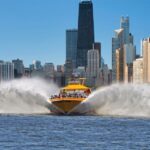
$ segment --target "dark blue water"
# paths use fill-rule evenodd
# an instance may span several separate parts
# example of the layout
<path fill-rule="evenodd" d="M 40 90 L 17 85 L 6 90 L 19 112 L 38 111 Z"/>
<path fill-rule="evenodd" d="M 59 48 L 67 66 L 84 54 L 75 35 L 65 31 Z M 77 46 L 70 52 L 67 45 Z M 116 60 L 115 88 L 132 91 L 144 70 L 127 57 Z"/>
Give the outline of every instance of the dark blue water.
<path fill-rule="evenodd" d="M 19 115 L 15 116 L 11 115 L 4 115 L 0 117 L 0 150 L 6 149 L 11 150 L 25 150 L 29 149 L 38 150 L 57 149 L 72 150 L 76 149 L 85 150 L 90 149 L 97 150 L 101 149 L 105 150 L 116 149 L 114 150 L 129 149 L 150 149 L 150 119 L 117 118 L 94 116 L 57 116 L 45 115 L 27 116 Z"/>

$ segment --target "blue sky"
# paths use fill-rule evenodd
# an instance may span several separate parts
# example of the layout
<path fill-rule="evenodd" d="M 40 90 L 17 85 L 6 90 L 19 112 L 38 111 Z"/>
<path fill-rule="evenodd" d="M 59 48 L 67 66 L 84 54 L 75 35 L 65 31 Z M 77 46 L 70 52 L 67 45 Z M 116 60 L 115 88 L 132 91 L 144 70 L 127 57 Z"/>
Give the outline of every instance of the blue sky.
<path fill-rule="evenodd" d="M 78 5 L 81 0 L 0 0 L 0 60 L 10 61 L 13 59 L 19 58 L 23 60 L 25 65 L 27 66 L 32 63 L 33 60 L 41 60 L 42 64 L 46 62 L 53 62 L 55 65 L 60 64 L 64 64 L 65 60 L 65 52 L 66 48 L 65 41 L 65 30 L 68 29 L 77 28 L 78 14 Z M 95 36 L 95 40 L 102 43 L 102 55 L 104 58 L 106 63 L 111 67 L 111 39 L 114 35 L 114 30 L 120 28 L 120 16 L 130 16 L 130 32 L 134 35 L 135 43 L 137 47 L 137 53 L 140 53 L 140 39 L 150 36 L 150 10 L 149 8 L 150 4 L 150 0 L 93 0 L 94 12 Z"/>

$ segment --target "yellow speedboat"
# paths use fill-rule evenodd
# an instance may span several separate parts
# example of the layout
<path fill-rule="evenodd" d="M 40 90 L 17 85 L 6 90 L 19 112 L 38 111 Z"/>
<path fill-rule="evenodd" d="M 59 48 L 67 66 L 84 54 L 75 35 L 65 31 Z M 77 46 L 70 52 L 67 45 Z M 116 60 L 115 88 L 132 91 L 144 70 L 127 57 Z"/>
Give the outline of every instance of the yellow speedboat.
<path fill-rule="evenodd" d="M 82 102 L 88 97 L 91 92 L 91 89 L 88 87 L 84 85 L 84 79 L 79 79 L 81 80 L 76 81 L 78 80 L 70 81 L 68 85 L 61 89 L 59 94 L 57 95 L 53 95 L 49 100 L 54 106 L 55 107 L 57 111 L 53 111 L 56 112 L 66 114 L 70 114 L 75 108 L 78 105 Z"/>

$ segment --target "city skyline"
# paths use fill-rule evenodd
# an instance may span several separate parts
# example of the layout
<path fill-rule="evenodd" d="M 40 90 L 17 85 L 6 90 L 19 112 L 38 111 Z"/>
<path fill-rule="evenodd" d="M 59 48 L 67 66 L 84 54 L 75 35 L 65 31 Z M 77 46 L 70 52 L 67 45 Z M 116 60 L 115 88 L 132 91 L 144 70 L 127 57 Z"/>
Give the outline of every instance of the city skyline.
<path fill-rule="evenodd" d="M 65 34 L 66 29 L 77 28 L 78 16 L 78 8 L 79 0 L 73 1 L 66 0 L 57 2 L 53 0 L 50 1 L 46 0 L 43 2 L 39 0 L 30 0 L 25 1 L 13 0 L 14 1 L 8 0 L 4 1 L 0 0 L 0 17 L 1 21 L 0 28 L 0 59 L 3 60 L 10 61 L 17 58 L 24 60 L 25 67 L 32 63 L 33 60 L 41 60 L 42 64 L 46 62 L 52 62 L 57 65 L 58 64 L 65 64 L 65 54 L 66 49 Z M 149 20 L 145 14 L 148 14 L 148 7 L 150 3 L 148 0 L 133 1 L 125 0 L 116 1 L 110 0 L 105 0 L 99 1 L 93 0 L 95 35 L 95 41 L 100 41 L 102 45 L 102 57 L 104 57 L 105 61 L 111 69 L 111 39 L 114 34 L 114 30 L 119 28 L 119 24 L 121 16 L 130 16 L 130 30 L 133 35 L 135 40 L 135 44 L 137 48 L 137 53 L 140 54 L 140 40 L 149 36 L 150 34 L 149 28 L 150 24 Z M 107 5 L 109 1 L 109 6 Z"/>

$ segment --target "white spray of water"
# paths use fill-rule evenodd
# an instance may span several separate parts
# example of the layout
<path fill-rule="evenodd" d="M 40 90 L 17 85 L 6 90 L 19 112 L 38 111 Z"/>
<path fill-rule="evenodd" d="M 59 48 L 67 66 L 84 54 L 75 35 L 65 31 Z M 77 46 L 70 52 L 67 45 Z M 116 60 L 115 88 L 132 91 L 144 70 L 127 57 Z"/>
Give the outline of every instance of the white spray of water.
<path fill-rule="evenodd" d="M 117 84 L 106 87 L 97 90 L 90 95 L 86 102 L 85 102 L 80 106 L 88 106 L 86 109 L 87 112 L 94 112 L 98 115 L 103 115 L 120 116 L 139 117 L 150 117 L 150 85 L 142 84 L 144 85 L 126 84 Z M 85 108 L 83 107 L 83 108 L 81 107 L 83 109 Z"/>
<path fill-rule="evenodd" d="M 80 105 L 76 110 L 79 113 L 85 113 L 93 112 L 98 115 L 124 116 L 137 117 L 150 117 L 150 85 L 142 84 L 144 85 L 126 84 L 116 84 L 110 86 L 99 89 L 92 93 L 86 101 Z M 34 79 L 21 79 L 3 83 L 0 84 L 0 113 L 29 114 L 45 113 L 49 113 L 49 105 L 50 105 L 47 101 L 50 95 L 55 94 L 59 92 L 59 88 L 52 83 L 47 83 L 46 81 L 36 78 Z"/>
<path fill-rule="evenodd" d="M 49 103 L 47 101 L 49 97 L 51 94 L 55 94 L 59 90 L 57 86 L 52 83 L 47 83 L 47 82 L 43 80 L 38 78 L 30 79 L 25 78 L 23 79 L 15 80 L 7 82 L 0 84 L 0 113 L 7 113 L 24 114 L 43 113 L 49 113 L 49 111 L 48 107 Z"/>

